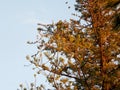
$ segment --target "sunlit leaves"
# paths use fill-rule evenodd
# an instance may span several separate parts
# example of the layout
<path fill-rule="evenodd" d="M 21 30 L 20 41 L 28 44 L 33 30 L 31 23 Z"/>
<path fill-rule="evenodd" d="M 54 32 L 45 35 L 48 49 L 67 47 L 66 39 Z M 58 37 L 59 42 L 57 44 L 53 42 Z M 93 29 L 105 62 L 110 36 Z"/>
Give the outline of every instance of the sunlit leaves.
<path fill-rule="evenodd" d="M 26 59 L 30 61 L 38 70 L 37 73 L 40 74 L 45 71 L 48 82 L 57 90 L 102 90 L 100 89 L 107 90 L 117 90 L 120 86 L 120 71 L 120 37 L 120 33 L 118 29 L 117 33 L 114 29 L 113 24 L 114 18 L 119 10 L 114 7 L 117 3 L 120 3 L 119 0 L 105 0 L 107 1 L 102 0 L 96 1 L 98 0 L 76 0 L 77 4 L 75 6 L 76 10 L 80 13 L 79 20 L 70 19 L 70 21 L 69 22 L 65 21 L 58 21 L 57 23 L 45 25 L 46 24 L 39 24 L 40 26 L 39 27 L 37 41 L 32 43 L 29 42 L 29 44 L 35 44 L 37 43 L 38 50 L 37 54 L 33 55 L 32 57 L 26 56 Z M 66 4 L 68 3 L 67 1 Z"/>

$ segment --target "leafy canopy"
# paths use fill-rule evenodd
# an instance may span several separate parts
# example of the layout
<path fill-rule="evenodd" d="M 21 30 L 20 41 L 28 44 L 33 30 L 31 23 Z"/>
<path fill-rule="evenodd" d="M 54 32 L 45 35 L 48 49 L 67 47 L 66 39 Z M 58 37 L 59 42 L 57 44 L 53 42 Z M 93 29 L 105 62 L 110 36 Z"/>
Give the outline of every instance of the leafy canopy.
<path fill-rule="evenodd" d="M 70 19 L 70 21 L 69 22 L 65 21 L 61 21 L 61 20 L 54 24 L 50 24 L 46 25 L 42 24 L 37 24 L 39 25 L 38 32 L 38 37 L 36 42 L 32 42 L 33 44 L 37 44 L 38 46 L 38 52 L 30 58 L 27 55 L 27 59 L 34 65 L 37 70 L 37 74 L 41 74 L 41 72 L 45 72 L 46 73 L 46 77 L 48 81 L 55 90 L 118 90 L 120 87 L 120 1 L 118 0 L 76 0 L 75 9 L 77 11 L 80 13 L 79 15 L 73 14 L 79 18 L 78 20 Z M 39 86 L 37 87 L 33 87 L 38 89 L 39 90 L 44 90 L 46 89 L 40 86 Z"/>

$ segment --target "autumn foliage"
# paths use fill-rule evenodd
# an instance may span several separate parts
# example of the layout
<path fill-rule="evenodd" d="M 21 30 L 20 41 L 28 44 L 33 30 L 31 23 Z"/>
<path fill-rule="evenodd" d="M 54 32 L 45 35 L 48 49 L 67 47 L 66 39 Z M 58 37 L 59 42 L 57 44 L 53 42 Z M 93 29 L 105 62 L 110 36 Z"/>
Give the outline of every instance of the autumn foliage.
<path fill-rule="evenodd" d="M 56 89 L 54 90 L 119 90 L 120 88 L 120 1 L 118 0 L 76 0 L 75 9 L 79 14 L 80 15 L 73 14 L 79 18 L 79 20 L 70 19 L 70 21 L 69 22 L 65 21 L 59 21 L 56 23 L 46 25 L 42 24 L 37 24 L 39 25 L 38 32 L 38 37 L 36 42 L 35 42 L 38 46 L 38 52 L 30 58 L 26 58 L 39 69 L 36 73 L 41 74 L 41 72 L 46 72 L 46 79 L 47 77 L 49 83 Z M 42 90 L 40 86 L 38 90 Z"/>

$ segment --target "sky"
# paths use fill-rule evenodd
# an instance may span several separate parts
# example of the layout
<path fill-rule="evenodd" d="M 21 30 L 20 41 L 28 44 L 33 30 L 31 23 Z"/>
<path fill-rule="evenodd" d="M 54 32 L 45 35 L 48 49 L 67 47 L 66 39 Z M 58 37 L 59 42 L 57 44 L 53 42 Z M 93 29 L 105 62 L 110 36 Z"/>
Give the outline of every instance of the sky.
<path fill-rule="evenodd" d="M 29 83 L 33 81 L 34 81 L 34 79 L 33 74 L 36 73 L 32 70 L 32 66 L 25 67 L 27 66 L 24 65 L 29 65 L 30 63 L 25 59 L 26 55 L 31 55 L 36 53 L 34 52 L 37 52 L 36 46 L 34 45 L 29 45 L 25 42 L 29 41 L 33 41 L 36 40 L 37 30 L 37 23 L 52 23 L 53 21 L 56 22 L 60 20 L 68 20 L 73 17 L 71 14 L 74 10 L 72 9 L 75 0 L 0 0 L 0 90 L 17 90 L 17 87 L 18 89 L 20 83 Z M 69 4 L 72 8 L 70 9 L 68 9 Z M 66 6 L 65 2 L 67 1 L 69 2 Z M 45 80 L 40 80 L 37 82 L 41 82 Z"/>

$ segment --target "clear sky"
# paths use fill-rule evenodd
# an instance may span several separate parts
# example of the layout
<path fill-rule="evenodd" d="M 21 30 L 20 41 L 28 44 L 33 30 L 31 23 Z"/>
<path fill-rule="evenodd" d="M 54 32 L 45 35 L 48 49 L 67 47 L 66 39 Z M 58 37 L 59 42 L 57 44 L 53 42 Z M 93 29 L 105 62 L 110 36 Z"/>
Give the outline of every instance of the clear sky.
<path fill-rule="evenodd" d="M 35 45 L 29 45 L 25 43 L 30 40 L 33 41 L 36 39 L 37 32 L 36 27 L 37 29 L 37 24 L 38 22 L 43 23 L 51 23 L 52 21 L 56 21 L 55 22 L 61 19 L 63 20 L 67 19 L 68 20 L 71 16 L 72 18 L 71 14 L 73 11 L 71 8 L 70 10 L 67 8 L 70 4 L 73 8 L 72 3 L 73 5 L 75 0 L 0 0 L 0 90 L 17 90 L 17 87 L 18 89 L 20 83 L 29 83 L 33 81 L 35 81 L 34 80 L 33 76 L 34 72 L 32 69 L 32 66 L 28 67 L 23 66 L 26 65 L 30 64 L 28 63 L 30 62 L 26 61 L 26 55 L 31 55 L 35 53 L 36 52 L 36 48 Z M 69 1 L 68 5 L 65 4 L 65 1 Z M 42 81 L 41 79 L 40 82 Z"/>

